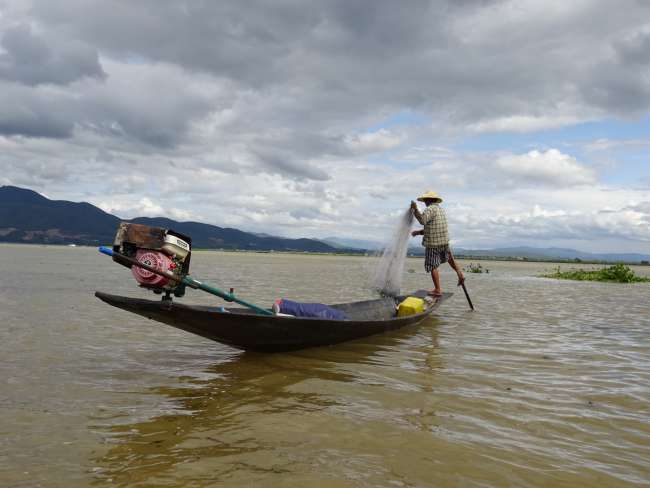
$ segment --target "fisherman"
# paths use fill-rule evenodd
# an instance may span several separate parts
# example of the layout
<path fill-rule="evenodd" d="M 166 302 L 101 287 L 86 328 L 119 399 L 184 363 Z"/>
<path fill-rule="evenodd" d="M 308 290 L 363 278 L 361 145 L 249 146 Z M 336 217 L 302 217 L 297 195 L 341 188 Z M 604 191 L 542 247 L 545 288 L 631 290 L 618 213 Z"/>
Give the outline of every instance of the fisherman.
<path fill-rule="evenodd" d="M 464 283 L 464 275 L 454 259 L 449 246 L 449 235 L 446 215 L 444 209 L 439 205 L 443 200 L 435 191 L 429 191 L 416 199 L 426 204 L 426 209 L 421 214 L 415 202 L 411 200 L 411 209 L 414 216 L 424 228 L 420 230 L 416 230 L 411 233 L 412 236 L 423 235 L 422 244 L 425 249 L 425 271 L 431 274 L 434 287 L 428 294 L 435 297 L 442 297 L 442 292 L 438 267 L 443 263 L 447 262 L 456 271 L 458 278 L 458 287 Z"/>

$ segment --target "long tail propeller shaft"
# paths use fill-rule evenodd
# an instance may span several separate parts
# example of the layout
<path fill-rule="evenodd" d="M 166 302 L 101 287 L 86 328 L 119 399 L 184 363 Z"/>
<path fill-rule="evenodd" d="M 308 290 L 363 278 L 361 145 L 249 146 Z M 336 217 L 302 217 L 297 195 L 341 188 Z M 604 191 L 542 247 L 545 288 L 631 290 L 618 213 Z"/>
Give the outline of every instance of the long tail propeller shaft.
<path fill-rule="evenodd" d="M 182 283 L 194 289 L 198 289 L 219 297 L 229 302 L 233 302 L 238 303 L 262 315 L 274 315 L 271 311 L 258 306 L 238 298 L 234 294 L 223 291 L 213 286 L 194 279 L 188 276 L 180 277 L 173 274 L 148 265 L 137 260 L 129 257 L 117 252 L 110 248 L 102 246 L 98 250 L 102 253 L 112 257 L 117 257 L 119 260 L 144 269 L 158 275 L 179 283 Z"/>

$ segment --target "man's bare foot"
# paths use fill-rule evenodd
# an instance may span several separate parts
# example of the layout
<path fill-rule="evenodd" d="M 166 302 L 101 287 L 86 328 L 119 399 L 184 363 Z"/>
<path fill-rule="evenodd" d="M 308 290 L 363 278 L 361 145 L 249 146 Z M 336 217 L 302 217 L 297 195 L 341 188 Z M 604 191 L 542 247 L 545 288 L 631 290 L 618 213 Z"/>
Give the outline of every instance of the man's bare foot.
<path fill-rule="evenodd" d="M 426 293 L 430 296 L 435 297 L 440 297 L 442 296 L 442 292 L 437 290 L 431 290 Z"/>

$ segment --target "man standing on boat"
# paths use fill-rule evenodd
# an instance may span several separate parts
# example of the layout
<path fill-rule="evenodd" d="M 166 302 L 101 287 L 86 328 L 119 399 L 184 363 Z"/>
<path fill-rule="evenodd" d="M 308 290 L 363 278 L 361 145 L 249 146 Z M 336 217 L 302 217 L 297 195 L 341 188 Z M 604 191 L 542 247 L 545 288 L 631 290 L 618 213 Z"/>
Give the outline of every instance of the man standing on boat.
<path fill-rule="evenodd" d="M 454 259 L 449 246 L 449 235 L 446 215 L 444 210 L 440 205 L 442 199 L 436 192 L 429 191 L 416 199 L 426 204 L 426 209 L 421 214 L 415 202 L 411 200 L 411 209 L 415 218 L 425 227 L 420 230 L 416 230 L 411 233 L 412 236 L 423 235 L 422 244 L 425 248 L 425 271 L 431 274 L 434 285 L 434 289 L 428 293 L 436 298 L 442 296 L 442 292 L 438 267 L 443 263 L 447 262 L 456 271 L 458 278 L 458 287 L 464 283 L 464 275 Z"/>

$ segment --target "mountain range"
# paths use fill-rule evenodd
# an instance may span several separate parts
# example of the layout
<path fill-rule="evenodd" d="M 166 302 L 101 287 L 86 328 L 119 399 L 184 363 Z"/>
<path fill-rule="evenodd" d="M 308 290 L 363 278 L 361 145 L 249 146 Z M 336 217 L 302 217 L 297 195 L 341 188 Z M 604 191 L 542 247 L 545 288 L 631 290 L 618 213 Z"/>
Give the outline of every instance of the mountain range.
<path fill-rule="evenodd" d="M 589 253 L 567 248 L 539 248 L 524 246 L 519 247 L 513 247 L 483 250 L 474 250 L 459 248 L 454 249 L 455 254 L 461 256 L 482 257 L 503 258 L 507 257 L 524 258 L 532 260 L 550 260 L 554 259 L 571 260 L 591 261 L 620 262 L 638 263 L 644 261 L 650 261 L 650 255 L 634 253 Z"/>
<path fill-rule="evenodd" d="M 10 186 L 2 186 L 0 190 L 0 242 L 97 245 L 112 243 L 118 224 L 123 220 L 88 203 L 51 200 L 31 190 Z M 174 229 L 191 237 L 194 248 L 231 249 L 269 251 L 341 252 L 341 250 L 315 239 L 291 239 L 250 233 L 232 228 L 226 228 L 195 222 L 179 222 L 165 218 L 138 217 L 129 222 Z"/>
<path fill-rule="evenodd" d="M 112 243 L 117 226 L 123 220 L 88 203 L 51 200 L 29 189 L 3 185 L 0 189 L 0 242 L 95 245 Z M 194 248 L 270 251 L 282 251 L 323 252 L 327 253 L 376 251 L 382 248 L 382 244 L 374 241 L 330 237 L 323 239 L 289 239 L 261 233 L 251 233 L 232 228 L 225 228 L 197 222 L 179 222 L 165 218 L 138 217 L 129 221 L 148 225 L 173 229 L 192 237 Z M 475 250 L 459 248 L 454 249 L 455 255 L 468 257 L 517 258 L 536 260 L 561 259 L 565 260 L 641 262 L 650 260 L 650 255 L 627 253 L 587 253 L 572 249 L 557 248 L 509 247 L 484 250 Z M 409 252 L 414 255 L 423 255 L 423 249 L 418 246 L 410 248 Z"/>
<path fill-rule="evenodd" d="M 590 253 L 572 249 L 552 247 L 548 248 L 539 248 L 527 246 L 513 247 L 490 249 L 470 249 L 453 247 L 454 255 L 471 258 L 516 258 L 547 261 L 555 259 L 566 260 L 578 260 L 590 262 L 602 261 L 607 262 L 619 262 L 638 263 L 644 261 L 650 261 L 650 254 L 628 253 Z M 375 251 L 382 249 L 383 245 L 377 241 L 360 240 L 332 237 L 328 237 L 322 240 L 335 247 L 370 250 Z M 409 255 L 424 256 L 424 250 L 420 245 L 409 247 Z"/>

